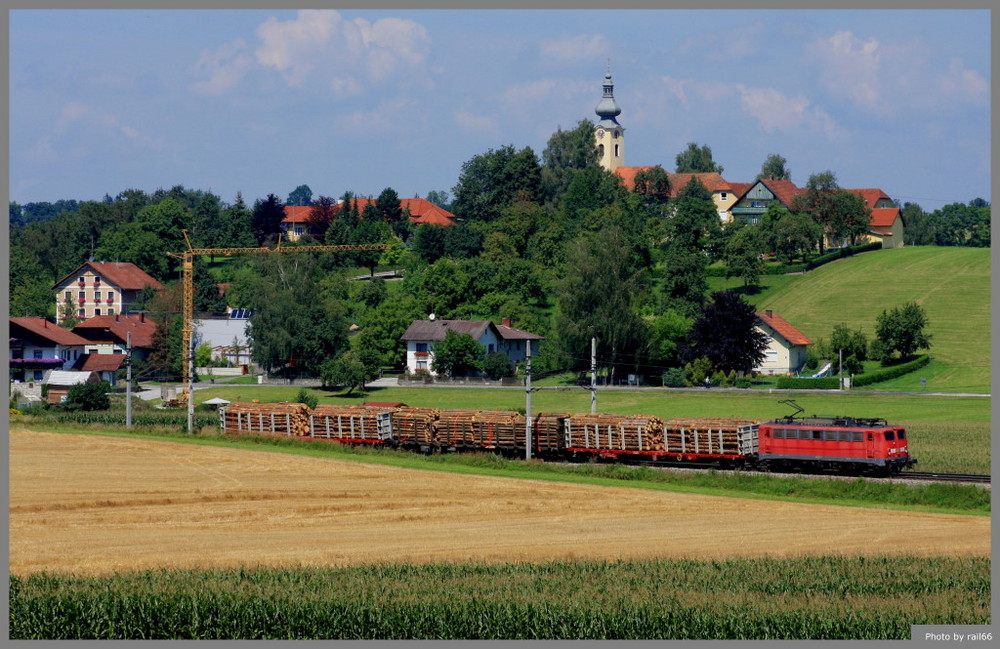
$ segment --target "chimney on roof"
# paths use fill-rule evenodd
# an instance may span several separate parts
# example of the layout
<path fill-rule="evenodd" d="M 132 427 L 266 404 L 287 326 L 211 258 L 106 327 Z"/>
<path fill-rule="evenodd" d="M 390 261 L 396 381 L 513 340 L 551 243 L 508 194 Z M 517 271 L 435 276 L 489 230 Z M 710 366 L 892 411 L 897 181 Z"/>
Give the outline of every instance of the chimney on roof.
<path fill-rule="evenodd" d="M 765 310 L 765 314 L 770 318 L 773 314 L 772 310 L 768 309 L 769 310 Z"/>
<path fill-rule="evenodd" d="M 511 319 L 509 318 L 503 318 L 501 322 L 502 325 L 506 327 L 512 327 Z"/>
<path fill-rule="evenodd" d="M 140 315 L 140 322 L 144 323 L 144 312 L 141 312 Z"/>
<path fill-rule="evenodd" d="M 115 316 L 115 321 L 118 322 L 120 321 L 119 315 L 117 313 Z"/>

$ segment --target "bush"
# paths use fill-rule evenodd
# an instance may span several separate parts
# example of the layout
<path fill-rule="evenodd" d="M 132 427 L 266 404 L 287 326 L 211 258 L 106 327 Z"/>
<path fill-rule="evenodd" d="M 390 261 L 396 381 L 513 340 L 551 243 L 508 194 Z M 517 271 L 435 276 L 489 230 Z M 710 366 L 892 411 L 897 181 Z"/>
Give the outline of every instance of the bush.
<path fill-rule="evenodd" d="M 81 383 L 72 386 L 68 392 L 64 408 L 68 411 L 87 411 L 106 410 L 110 408 L 110 399 L 108 395 L 112 388 L 107 381 Z"/>
<path fill-rule="evenodd" d="M 917 359 L 882 370 L 871 372 L 854 377 L 853 381 L 853 385 L 858 387 L 872 384 L 896 378 L 926 366 L 931 360 L 930 356 L 925 355 L 917 358 Z"/>
<path fill-rule="evenodd" d="M 506 377 L 514 376 L 516 369 L 514 364 L 505 353 L 497 351 L 489 354 L 482 360 L 482 370 L 491 380 L 497 380 Z"/>
<path fill-rule="evenodd" d="M 311 409 L 315 409 L 318 404 L 318 397 L 314 394 L 305 388 L 301 388 L 296 396 L 295 401 L 306 405 Z"/>
<path fill-rule="evenodd" d="M 662 374 L 662 383 L 664 387 L 672 387 L 677 388 L 686 386 L 686 374 L 683 368 L 671 368 Z"/>

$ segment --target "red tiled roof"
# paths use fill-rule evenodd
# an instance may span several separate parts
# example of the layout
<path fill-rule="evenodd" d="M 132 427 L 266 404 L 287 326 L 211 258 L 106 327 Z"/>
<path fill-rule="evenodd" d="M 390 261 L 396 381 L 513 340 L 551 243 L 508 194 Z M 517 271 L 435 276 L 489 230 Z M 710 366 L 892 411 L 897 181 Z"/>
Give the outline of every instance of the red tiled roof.
<path fill-rule="evenodd" d="M 876 228 L 891 228 L 895 221 L 901 214 L 900 208 L 876 208 L 871 210 L 870 222 L 870 226 Z"/>
<path fill-rule="evenodd" d="M 792 345 L 808 345 L 814 343 L 810 339 L 803 334 L 795 327 L 782 318 L 769 311 L 756 314 L 759 319 L 784 338 Z"/>
<path fill-rule="evenodd" d="M 671 189 L 671 196 L 676 196 L 693 178 L 697 178 L 710 192 L 725 191 L 734 191 L 731 185 L 718 173 L 667 173 Z M 616 168 L 615 172 L 622 180 L 622 184 L 631 191 L 635 186 L 635 178 L 640 172 L 653 169 L 653 166 L 624 166 Z"/>
<path fill-rule="evenodd" d="M 112 285 L 122 290 L 140 290 L 148 285 L 158 290 L 162 290 L 165 286 L 134 264 L 127 262 L 96 262 L 90 261 L 81 265 L 54 284 L 53 288 L 59 287 L 69 279 L 77 277 L 86 268 L 90 268 L 95 274 L 100 276 L 103 284 Z"/>
<path fill-rule="evenodd" d="M 80 371 L 106 371 L 117 372 L 123 365 L 125 358 L 125 354 L 100 354 L 93 353 L 80 356 L 73 364 L 73 369 Z"/>
<path fill-rule="evenodd" d="M 454 224 L 454 215 L 431 202 L 421 198 L 399 199 L 401 207 L 410 213 L 409 221 L 414 224 L 427 224 L 449 226 Z M 288 224 L 308 222 L 312 206 L 285 206 L 285 217 L 282 222 Z M 353 201 L 359 213 L 362 213 L 369 204 L 374 205 L 377 200 L 366 198 L 358 198 Z M 341 203 L 333 207 L 334 217 L 344 207 Z"/>
<path fill-rule="evenodd" d="M 676 195 L 681 191 L 690 183 L 692 179 L 698 179 L 710 192 L 725 191 L 732 191 L 731 185 L 718 173 L 712 172 L 710 173 L 672 173 L 668 174 L 671 185 L 672 195 Z"/>
<path fill-rule="evenodd" d="M 652 169 L 652 166 L 622 166 L 615 169 L 615 174 L 621 178 L 624 187 L 631 191 L 634 190 L 635 184 L 635 176 L 642 171 Z"/>
<path fill-rule="evenodd" d="M 285 206 L 284 208 L 285 216 L 282 222 L 285 223 L 307 223 L 311 214 L 312 206 Z"/>
<path fill-rule="evenodd" d="M 875 209 L 875 207 L 880 200 L 891 201 L 891 199 L 885 192 L 880 189 L 874 188 L 869 188 L 867 189 L 849 189 L 846 190 L 859 196 L 864 200 L 867 207 L 871 209 Z"/>
<path fill-rule="evenodd" d="M 65 346 L 86 345 L 89 341 L 75 333 L 39 317 L 10 317 L 11 333 L 23 339 L 23 335 L 16 331 L 17 326 L 33 335 L 56 344 Z"/>
<path fill-rule="evenodd" d="M 100 341 L 125 343 L 127 339 L 127 332 L 132 331 L 131 341 L 132 347 L 150 347 L 152 343 L 152 337 L 157 325 L 152 321 L 141 315 L 104 315 L 92 317 L 73 328 L 73 332 L 87 338 L 86 342 L 95 342 Z"/>

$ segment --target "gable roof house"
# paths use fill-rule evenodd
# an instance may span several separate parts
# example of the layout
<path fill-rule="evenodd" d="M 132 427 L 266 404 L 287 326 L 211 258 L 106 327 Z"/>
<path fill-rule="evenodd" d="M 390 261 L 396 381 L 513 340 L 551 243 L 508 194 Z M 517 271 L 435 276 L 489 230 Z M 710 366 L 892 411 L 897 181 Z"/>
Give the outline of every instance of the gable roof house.
<path fill-rule="evenodd" d="M 96 372 L 76 371 L 68 370 L 64 371 L 60 370 L 50 370 L 45 377 L 45 383 L 48 387 L 47 396 L 47 402 L 51 404 L 59 403 L 65 401 L 68 395 L 69 390 L 75 385 L 84 383 L 97 382 L 101 380 Z"/>
<path fill-rule="evenodd" d="M 804 366 L 807 358 L 807 346 L 813 344 L 811 340 L 791 324 L 770 310 L 755 314 L 757 318 L 756 328 L 768 337 L 768 347 L 765 353 L 765 359 L 754 371 L 763 374 L 791 374 L 800 372 Z"/>
<path fill-rule="evenodd" d="M 147 286 L 161 291 L 165 286 L 134 264 L 126 262 L 100 262 L 88 261 L 75 269 L 53 285 L 55 291 L 56 311 L 63 318 L 62 309 L 67 300 L 77 308 L 76 315 L 80 320 L 97 316 L 127 313 L 133 303 L 137 301 L 139 292 Z"/>
<path fill-rule="evenodd" d="M 88 341 L 80 336 L 43 318 L 37 317 L 10 317 L 9 322 L 9 367 L 11 379 L 15 381 L 42 381 L 45 371 L 54 369 L 59 370 L 66 369 L 84 353 L 84 347 Z"/>
<path fill-rule="evenodd" d="M 806 190 L 798 187 L 790 180 L 774 179 L 760 179 L 750 184 L 748 188 L 740 194 L 731 208 L 731 218 L 740 220 L 749 224 L 754 224 L 759 222 L 771 203 L 776 202 L 788 209 L 792 209 L 792 202 L 796 196 L 804 194 Z"/>
<path fill-rule="evenodd" d="M 859 243 L 868 242 L 872 243 L 881 241 L 883 249 L 890 248 L 901 248 L 904 244 L 904 235 L 905 223 L 900 209 L 895 206 L 891 198 L 881 189 L 872 188 L 868 189 L 853 189 L 847 190 L 862 197 L 866 205 L 871 211 L 868 234 L 859 237 Z"/>
<path fill-rule="evenodd" d="M 156 323 L 146 318 L 144 313 L 138 314 L 97 316 L 84 321 L 73 328 L 73 333 L 85 339 L 87 354 L 125 354 L 130 332 L 133 358 L 139 359 L 147 357 L 152 344 L 152 339 L 157 327 Z"/>
<path fill-rule="evenodd" d="M 428 224 L 432 225 L 447 226 L 454 225 L 456 216 L 424 198 L 402 198 L 398 200 L 404 213 L 408 213 L 409 222 L 414 225 Z M 281 224 L 288 240 L 295 241 L 307 233 L 312 206 L 285 206 L 285 217 Z M 376 199 L 370 198 L 357 198 L 353 200 L 359 213 L 363 213 L 366 207 L 376 203 Z M 343 203 L 339 203 L 333 207 L 333 219 L 337 216 L 343 208 Z"/>
<path fill-rule="evenodd" d="M 407 343 L 406 363 L 407 371 L 412 374 L 421 373 L 436 375 L 433 370 L 434 348 L 437 343 L 443 341 L 448 330 L 471 335 L 484 349 L 484 353 L 503 352 L 514 363 L 524 362 L 527 354 L 527 346 L 531 344 L 531 355 L 537 355 L 539 344 L 543 337 L 529 332 L 513 328 L 509 319 L 505 319 L 498 325 L 490 321 L 444 320 L 414 320 L 400 339 Z"/>

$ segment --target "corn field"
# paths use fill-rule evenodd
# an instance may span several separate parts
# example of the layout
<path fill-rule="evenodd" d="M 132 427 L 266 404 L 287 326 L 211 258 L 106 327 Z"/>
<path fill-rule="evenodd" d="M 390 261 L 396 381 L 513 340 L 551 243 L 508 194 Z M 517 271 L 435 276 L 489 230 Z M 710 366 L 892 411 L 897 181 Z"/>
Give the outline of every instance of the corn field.
<path fill-rule="evenodd" d="M 51 575 L 10 576 L 10 638 L 15 639 L 908 639 L 913 624 L 990 624 L 990 562 L 988 558 L 820 558 L 705 561 L 560 562 L 540 564 L 484 564 L 384 565 L 337 569 L 251 569 L 130 573 L 98 579 Z"/>

